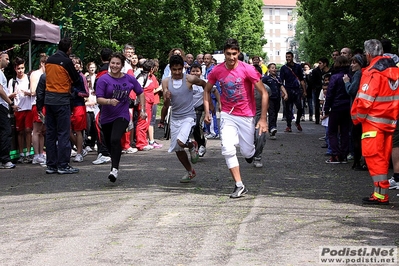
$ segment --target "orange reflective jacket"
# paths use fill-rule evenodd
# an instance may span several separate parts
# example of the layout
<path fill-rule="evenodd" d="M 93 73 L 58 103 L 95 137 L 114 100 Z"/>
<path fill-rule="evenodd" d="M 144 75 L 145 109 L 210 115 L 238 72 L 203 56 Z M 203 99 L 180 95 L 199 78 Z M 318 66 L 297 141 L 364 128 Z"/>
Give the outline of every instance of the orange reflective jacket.
<path fill-rule="evenodd" d="M 351 113 L 352 119 L 355 124 L 367 122 L 384 131 L 392 132 L 395 130 L 396 124 L 399 114 L 399 69 L 390 57 L 382 56 L 378 56 L 373 58 L 368 67 L 362 70 L 362 75 L 358 92 L 352 106 Z"/>

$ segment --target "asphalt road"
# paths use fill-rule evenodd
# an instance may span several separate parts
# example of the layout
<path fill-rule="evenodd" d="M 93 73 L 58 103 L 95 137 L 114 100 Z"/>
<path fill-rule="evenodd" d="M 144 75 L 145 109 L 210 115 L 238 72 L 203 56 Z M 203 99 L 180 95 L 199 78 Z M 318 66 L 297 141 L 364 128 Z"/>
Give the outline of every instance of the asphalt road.
<path fill-rule="evenodd" d="M 258 169 L 246 163 L 243 157 L 239 155 L 243 180 L 249 191 L 245 197 L 238 199 L 229 199 L 234 185 L 220 151 L 220 140 L 209 140 L 207 153 L 195 166 L 197 177 L 189 184 L 178 183 L 185 172 L 174 154 L 167 154 L 168 141 L 159 141 L 165 145 L 162 149 L 126 155 L 122 155 L 119 178 L 115 184 L 108 182 L 110 164 L 95 166 L 90 163 L 96 158 L 96 153 L 90 153 L 81 164 L 71 163 L 80 168 L 80 173 L 72 175 L 46 175 L 43 167 L 32 165 L 17 165 L 17 169 L 0 171 L 0 265 L 241 265 L 319 265 L 319 246 L 350 246 L 399 245 L 398 191 L 390 191 L 391 205 L 374 207 L 361 205 L 361 198 L 370 195 L 372 191 L 372 183 L 368 172 L 351 171 L 351 163 L 335 165 L 326 164 L 325 150 L 319 147 L 323 143 L 317 139 L 325 133 L 322 127 L 311 122 L 303 122 L 303 132 L 283 133 L 284 123 L 279 121 L 277 140 L 268 140 L 263 155 L 264 168 Z"/>

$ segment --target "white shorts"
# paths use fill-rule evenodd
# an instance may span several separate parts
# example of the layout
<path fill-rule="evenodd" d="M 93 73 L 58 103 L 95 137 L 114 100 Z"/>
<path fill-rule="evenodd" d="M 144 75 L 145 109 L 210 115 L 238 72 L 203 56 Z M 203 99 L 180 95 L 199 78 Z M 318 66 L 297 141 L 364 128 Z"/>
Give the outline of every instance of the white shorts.
<path fill-rule="evenodd" d="M 195 124 L 194 118 L 190 117 L 179 120 L 177 120 L 171 119 L 170 130 L 171 128 L 171 135 L 170 146 L 168 152 L 170 153 L 184 150 L 185 149 L 179 146 L 177 141 L 179 140 L 183 143 L 186 143 L 189 139 L 192 129 Z"/>
<path fill-rule="evenodd" d="M 240 148 L 240 152 L 245 158 L 249 158 L 253 156 L 255 152 L 254 138 L 255 126 L 253 117 L 249 117 L 235 116 L 221 111 L 220 122 L 220 134 L 222 145 L 222 155 L 228 156 L 232 156 L 236 155 L 236 147 L 238 144 Z"/>

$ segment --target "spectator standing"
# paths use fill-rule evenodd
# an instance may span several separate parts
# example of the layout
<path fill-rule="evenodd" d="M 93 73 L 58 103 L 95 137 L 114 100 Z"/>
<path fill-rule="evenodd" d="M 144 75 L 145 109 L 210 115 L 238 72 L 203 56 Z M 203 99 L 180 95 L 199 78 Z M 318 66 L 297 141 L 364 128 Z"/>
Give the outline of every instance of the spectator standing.
<path fill-rule="evenodd" d="M 72 59 L 74 66 L 76 70 L 80 76 L 80 82 L 78 86 L 74 86 L 72 96 L 73 94 L 72 102 L 71 127 L 70 138 L 72 142 L 76 147 L 77 153 L 73 161 L 76 162 L 83 162 L 83 157 L 87 155 L 87 151 L 83 149 L 83 132 L 86 128 L 87 124 L 87 117 L 86 112 L 85 97 L 89 97 L 89 90 L 87 80 L 83 73 L 81 72 L 83 65 L 81 59 L 77 57 L 73 57 Z"/>
<path fill-rule="evenodd" d="M 34 157 L 30 155 L 31 150 L 32 136 L 33 123 L 32 108 L 32 101 L 28 75 L 25 74 L 25 60 L 21 58 L 17 57 L 14 61 L 14 69 L 16 73 L 16 77 L 10 80 L 8 84 L 9 90 L 15 93 L 14 103 L 19 107 L 15 113 L 14 111 L 16 130 L 18 134 L 18 142 L 19 156 L 18 163 L 31 163 Z"/>
<path fill-rule="evenodd" d="M 347 156 L 349 152 L 349 147 L 350 117 L 350 98 L 346 91 L 343 79 L 344 75 L 350 73 L 348 68 L 349 62 L 346 56 L 338 56 L 334 64 L 334 71 L 331 76 L 325 102 L 324 107 L 325 116 L 329 116 L 328 127 L 328 138 L 332 153 L 332 157 L 325 162 L 328 163 L 347 163 Z"/>
<path fill-rule="evenodd" d="M 363 204 L 381 205 L 385 205 L 389 204 L 389 198 L 387 191 L 390 185 L 387 175 L 392 148 L 392 134 L 395 129 L 399 114 L 399 70 L 391 58 L 383 56 L 383 50 L 381 42 L 374 39 L 365 41 L 364 45 L 366 57 L 369 65 L 362 73 L 358 94 L 355 99 L 352 106 L 351 113 L 354 124 L 362 123 L 362 154 L 365 158 L 374 186 L 374 192 L 368 197 L 362 199 Z"/>
<path fill-rule="evenodd" d="M 46 157 L 44 153 L 44 145 L 45 127 L 43 121 L 40 119 L 36 103 L 36 91 L 39 80 L 42 74 L 45 73 L 45 66 L 48 56 L 44 53 L 40 54 L 39 68 L 31 73 L 30 78 L 30 87 L 32 95 L 32 118 L 33 122 L 32 143 L 34 151 L 34 156 L 31 164 L 40 164 L 44 167 L 46 162 Z M 45 115 L 45 110 L 43 107 L 42 113 Z"/>
<path fill-rule="evenodd" d="M 351 80 L 348 75 L 344 75 L 343 79 L 345 83 L 345 88 L 351 99 L 351 106 L 356 95 L 358 91 L 361 78 L 362 74 L 362 68 L 366 66 L 366 59 L 363 55 L 357 54 L 351 59 L 351 69 L 354 74 Z M 353 146 L 353 151 L 354 155 L 352 169 L 357 170 L 367 170 L 366 166 L 361 164 L 361 142 L 362 128 L 361 123 L 352 126 L 351 134 Z"/>
<path fill-rule="evenodd" d="M 7 80 L 3 72 L 0 69 L 0 158 L 1 162 L 0 169 L 11 169 L 16 167 L 11 161 L 10 155 L 12 139 L 12 132 L 9 111 L 10 105 L 14 112 L 18 110 L 18 106 L 14 104 L 14 102 L 9 97 L 10 92 L 7 85 Z M 3 69 L 7 67 L 9 63 L 9 57 L 7 53 L 1 51 L 0 56 L 0 68 Z"/>
<path fill-rule="evenodd" d="M 80 75 L 76 70 L 71 59 L 69 57 L 72 47 L 72 40 L 68 37 L 61 40 L 58 45 L 58 51 L 48 58 L 46 65 L 46 84 L 45 99 L 46 117 L 45 121 L 46 127 L 46 138 L 45 142 L 47 157 L 46 155 L 47 174 L 59 173 L 60 174 L 71 174 L 79 172 L 79 168 L 74 168 L 69 165 L 71 152 L 70 136 L 71 114 L 70 99 L 71 101 L 72 86 L 79 86 L 80 82 Z"/>

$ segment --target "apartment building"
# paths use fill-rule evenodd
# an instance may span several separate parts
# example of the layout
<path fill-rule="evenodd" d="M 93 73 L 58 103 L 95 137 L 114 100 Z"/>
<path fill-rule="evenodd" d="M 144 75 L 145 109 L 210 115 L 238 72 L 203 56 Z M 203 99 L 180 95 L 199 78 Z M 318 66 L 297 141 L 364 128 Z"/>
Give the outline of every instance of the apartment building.
<path fill-rule="evenodd" d="M 269 59 L 268 62 L 273 62 L 279 64 L 285 63 L 285 52 L 296 49 L 296 44 L 294 41 L 296 20 L 296 16 L 292 16 L 296 6 L 296 0 L 263 0 L 264 7 L 262 6 L 264 27 L 264 35 L 267 40 L 267 44 L 263 46 L 263 51 L 267 53 Z"/>

